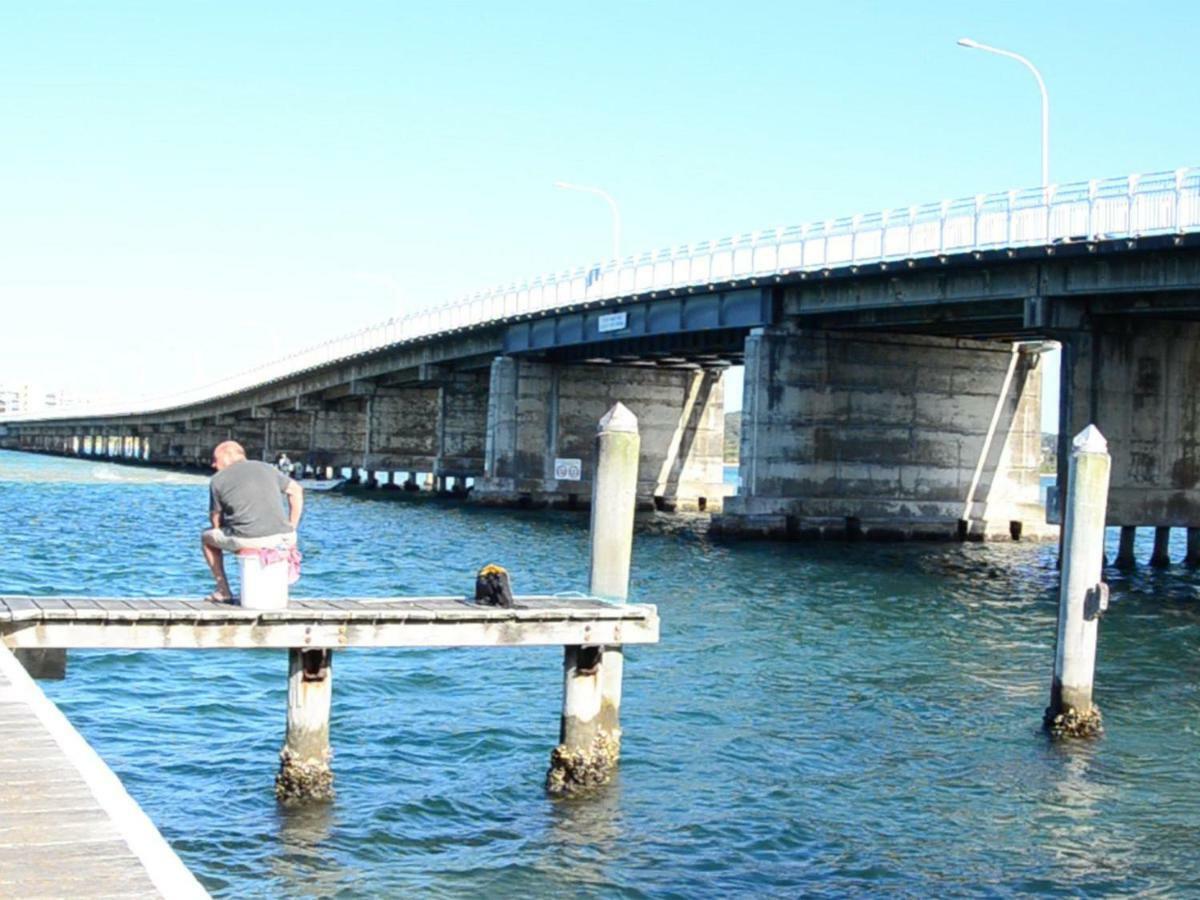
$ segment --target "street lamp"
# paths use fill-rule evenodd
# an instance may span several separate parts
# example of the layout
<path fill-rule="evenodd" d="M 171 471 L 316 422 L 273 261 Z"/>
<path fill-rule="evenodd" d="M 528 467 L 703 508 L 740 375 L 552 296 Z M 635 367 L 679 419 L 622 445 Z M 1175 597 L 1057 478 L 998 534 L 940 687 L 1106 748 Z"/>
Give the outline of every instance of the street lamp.
<path fill-rule="evenodd" d="M 562 181 L 556 181 L 553 185 L 557 189 L 572 190 L 594 194 L 603 198 L 610 206 L 612 217 L 612 255 L 617 264 L 620 265 L 620 246 L 621 228 L 619 208 L 614 198 L 604 190 L 594 187 L 579 185 Z"/>
<path fill-rule="evenodd" d="M 1036 67 L 1026 58 L 1016 53 L 980 43 L 969 38 L 961 38 L 956 42 L 960 46 L 971 49 L 976 49 L 1007 57 L 1018 61 L 1028 68 L 1033 74 L 1038 84 L 1041 93 L 1042 103 L 1042 184 L 1043 188 L 1048 187 L 1049 183 L 1048 158 L 1048 128 L 1049 124 L 1048 115 L 1049 105 L 1047 91 L 1042 76 Z"/>

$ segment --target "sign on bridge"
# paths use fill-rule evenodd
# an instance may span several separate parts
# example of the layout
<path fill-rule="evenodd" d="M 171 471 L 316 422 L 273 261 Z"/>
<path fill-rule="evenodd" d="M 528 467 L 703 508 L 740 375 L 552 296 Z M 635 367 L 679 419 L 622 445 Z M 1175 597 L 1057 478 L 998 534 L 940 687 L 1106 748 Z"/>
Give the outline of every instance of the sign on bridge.
<path fill-rule="evenodd" d="M 600 316 L 598 320 L 598 332 L 602 333 L 622 330 L 627 327 L 628 313 L 624 311 L 623 312 L 607 314 Z"/>
<path fill-rule="evenodd" d="M 577 481 L 581 480 L 582 468 L 582 463 L 581 459 L 560 458 L 555 458 L 554 479 L 561 481 Z"/>

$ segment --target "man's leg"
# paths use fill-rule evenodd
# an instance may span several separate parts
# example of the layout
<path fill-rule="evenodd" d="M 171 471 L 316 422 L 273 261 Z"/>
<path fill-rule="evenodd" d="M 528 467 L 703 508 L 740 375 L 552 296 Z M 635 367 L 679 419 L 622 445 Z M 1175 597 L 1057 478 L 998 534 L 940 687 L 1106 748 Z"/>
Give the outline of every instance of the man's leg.
<path fill-rule="evenodd" d="M 216 584 L 215 594 L 217 599 L 231 599 L 233 595 L 225 571 L 222 550 L 211 543 L 212 539 L 209 532 L 203 532 L 202 537 L 202 549 L 204 557 L 214 577 Z"/>

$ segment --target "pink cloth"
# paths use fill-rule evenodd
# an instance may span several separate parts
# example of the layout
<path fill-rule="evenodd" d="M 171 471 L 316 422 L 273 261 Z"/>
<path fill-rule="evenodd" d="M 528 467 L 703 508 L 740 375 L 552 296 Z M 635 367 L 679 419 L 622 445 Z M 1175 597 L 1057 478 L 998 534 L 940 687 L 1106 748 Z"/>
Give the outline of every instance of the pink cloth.
<path fill-rule="evenodd" d="M 296 546 L 288 548 L 266 548 L 255 550 L 242 550 L 239 555 L 254 555 L 258 557 L 259 565 L 264 567 L 277 563 L 286 561 L 289 567 L 288 580 L 289 586 L 299 580 L 301 573 L 301 567 L 302 555 Z"/>

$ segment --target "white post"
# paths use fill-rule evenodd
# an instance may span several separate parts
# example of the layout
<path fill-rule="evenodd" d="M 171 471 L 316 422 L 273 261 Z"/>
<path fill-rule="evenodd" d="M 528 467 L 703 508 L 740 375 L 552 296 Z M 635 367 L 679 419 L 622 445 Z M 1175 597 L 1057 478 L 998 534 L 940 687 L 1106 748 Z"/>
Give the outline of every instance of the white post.
<path fill-rule="evenodd" d="M 1045 724 L 1053 735 L 1087 736 L 1099 733 L 1101 726 L 1100 711 L 1092 702 L 1098 618 L 1107 606 L 1107 586 L 1100 581 L 1111 461 L 1105 440 L 1095 425 L 1090 425 L 1074 438 L 1069 470 L 1068 504 L 1064 521 L 1059 613 L 1055 663 L 1050 705 L 1045 714 Z"/>
<path fill-rule="evenodd" d="M 559 744 L 553 752 L 546 785 L 549 794 L 574 797 L 608 782 L 615 771 L 620 753 L 620 710 L 623 663 L 622 647 L 618 646 L 566 646 L 564 660 L 564 693 Z M 589 589 L 594 596 L 620 602 L 627 599 L 640 446 L 636 417 L 619 402 L 599 422 L 591 515 L 591 549 Z"/>
<path fill-rule="evenodd" d="M 591 509 L 591 545 L 589 575 L 589 590 L 595 597 L 622 602 L 627 598 L 630 567 L 640 445 L 637 419 L 627 407 L 618 402 L 600 421 L 596 444 L 597 458 Z"/>
<path fill-rule="evenodd" d="M 332 651 L 325 649 L 293 649 L 288 650 L 289 666 L 287 725 L 285 743 L 280 753 L 280 769 L 276 779 L 275 791 L 278 799 L 286 804 L 331 800 L 333 796 L 333 775 L 330 765 L 329 725 L 332 693 Z"/>

